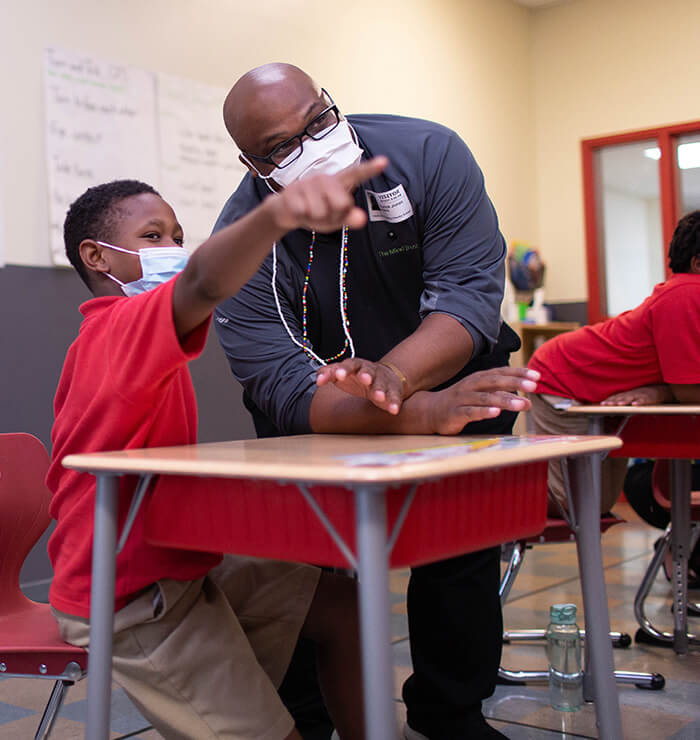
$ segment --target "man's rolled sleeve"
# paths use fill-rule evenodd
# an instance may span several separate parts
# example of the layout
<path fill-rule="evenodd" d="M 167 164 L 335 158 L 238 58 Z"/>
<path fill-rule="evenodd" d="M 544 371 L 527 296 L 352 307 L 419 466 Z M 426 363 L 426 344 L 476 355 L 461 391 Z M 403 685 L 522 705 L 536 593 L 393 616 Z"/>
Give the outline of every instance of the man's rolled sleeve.
<path fill-rule="evenodd" d="M 424 223 L 425 233 L 423 245 L 425 289 L 421 297 L 420 313 L 422 318 L 432 312 L 446 313 L 459 321 L 470 334 L 474 342 L 474 355 L 489 351 L 497 341 L 500 324 L 500 307 L 503 296 L 505 274 L 504 261 L 506 249 L 494 208 L 485 190 L 483 176 L 470 151 L 461 139 L 452 132 L 447 142 L 437 153 L 426 148 L 425 157 L 426 186 Z"/>

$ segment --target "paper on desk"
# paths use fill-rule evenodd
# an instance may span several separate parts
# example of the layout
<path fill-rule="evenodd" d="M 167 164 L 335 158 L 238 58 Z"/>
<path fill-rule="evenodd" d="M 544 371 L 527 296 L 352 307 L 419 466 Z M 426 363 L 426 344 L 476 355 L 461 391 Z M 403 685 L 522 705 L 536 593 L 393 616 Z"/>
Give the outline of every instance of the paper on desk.
<path fill-rule="evenodd" d="M 462 443 L 453 443 L 440 446 L 374 453 L 362 453 L 340 456 L 336 459 L 344 461 L 347 466 L 391 466 L 408 463 L 423 462 L 469 454 L 486 448 L 495 449 L 507 449 L 528 447 L 533 445 L 558 441 L 570 441 L 578 439 L 572 436 L 546 437 L 529 437 L 507 436 L 466 441 Z"/>

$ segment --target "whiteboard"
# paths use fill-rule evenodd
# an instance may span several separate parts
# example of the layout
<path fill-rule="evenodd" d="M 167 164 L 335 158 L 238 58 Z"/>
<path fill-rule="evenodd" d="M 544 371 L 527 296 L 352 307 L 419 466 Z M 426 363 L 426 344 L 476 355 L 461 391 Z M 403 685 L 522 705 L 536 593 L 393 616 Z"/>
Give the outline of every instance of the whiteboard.
<path fill-rule="evenodd" d="M 224 203 L 235 189 L 247 170 L 238 160 L 238 153 L 224 126 L 222 112 L 226 89 L 160 73 L 157 77 L 157 103 L 160 146 L 161 186 L 160 192 L 173 208 L 185 233 L 185 244 L 191 250 L 207 239 Z"/>
<path fill-rule="evenodd" d="M 125 178 L 141 180 L 157 188 L 159 184 L 159 163 L 154 75 L 147 71 L 95 58 L 88 54 L 50 47 L 45 54 L 44 76 L 46 116 L 46 154 L 49 195 L 50 246 L 53 264 L 69 265 L 64 251 L 63 224 L 68 206 L 89 187 L 115 179 Z"/>

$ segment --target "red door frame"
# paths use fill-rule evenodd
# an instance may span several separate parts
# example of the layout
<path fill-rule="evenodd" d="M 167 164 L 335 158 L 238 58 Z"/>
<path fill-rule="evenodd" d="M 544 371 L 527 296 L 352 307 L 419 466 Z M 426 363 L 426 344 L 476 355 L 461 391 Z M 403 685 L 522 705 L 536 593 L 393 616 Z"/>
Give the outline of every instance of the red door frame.
<path fill-rule="evenodd" d="M 595 152 L 602 147 L 655 138 L 661 151 L 659 162 L 659 177 L 663 241 L 665 245 L 669 243 L 679 217 L 678 170 L 676 166 L 677 137 L 683 134 L 700 132 L 700 121 L 696 121 L 581 140 L 583 183 L 586 257 L 588 297 L 588 322 L 594 323 L 608 318 L 602 304 L 605 292 L 604 265 L 601 259 L 601 246 L 599 238 L 600 227 L 597 216 L 594 158 Z"/>

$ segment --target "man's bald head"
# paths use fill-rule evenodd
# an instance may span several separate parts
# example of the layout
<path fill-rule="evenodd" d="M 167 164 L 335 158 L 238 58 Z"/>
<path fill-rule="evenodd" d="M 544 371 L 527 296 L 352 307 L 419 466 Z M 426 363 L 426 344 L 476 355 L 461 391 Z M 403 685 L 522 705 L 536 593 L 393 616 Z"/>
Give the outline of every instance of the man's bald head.
<path fill-rule="evenodd" d="M 234 85 L 225 99 L 223 112 L 226 128 L 236 144 L 242 151 L 265 156 L 271 147 L 268 142 L 277 138 L 281 141 L 299 131 L 304 125 L 303 120 L 317 101 L 319 112 L 324 106 L 321 96 L 321 89 L 308 74 L 294 65 L 283 63 L 269 63 L 256 68 L 243 75 Z"/>

